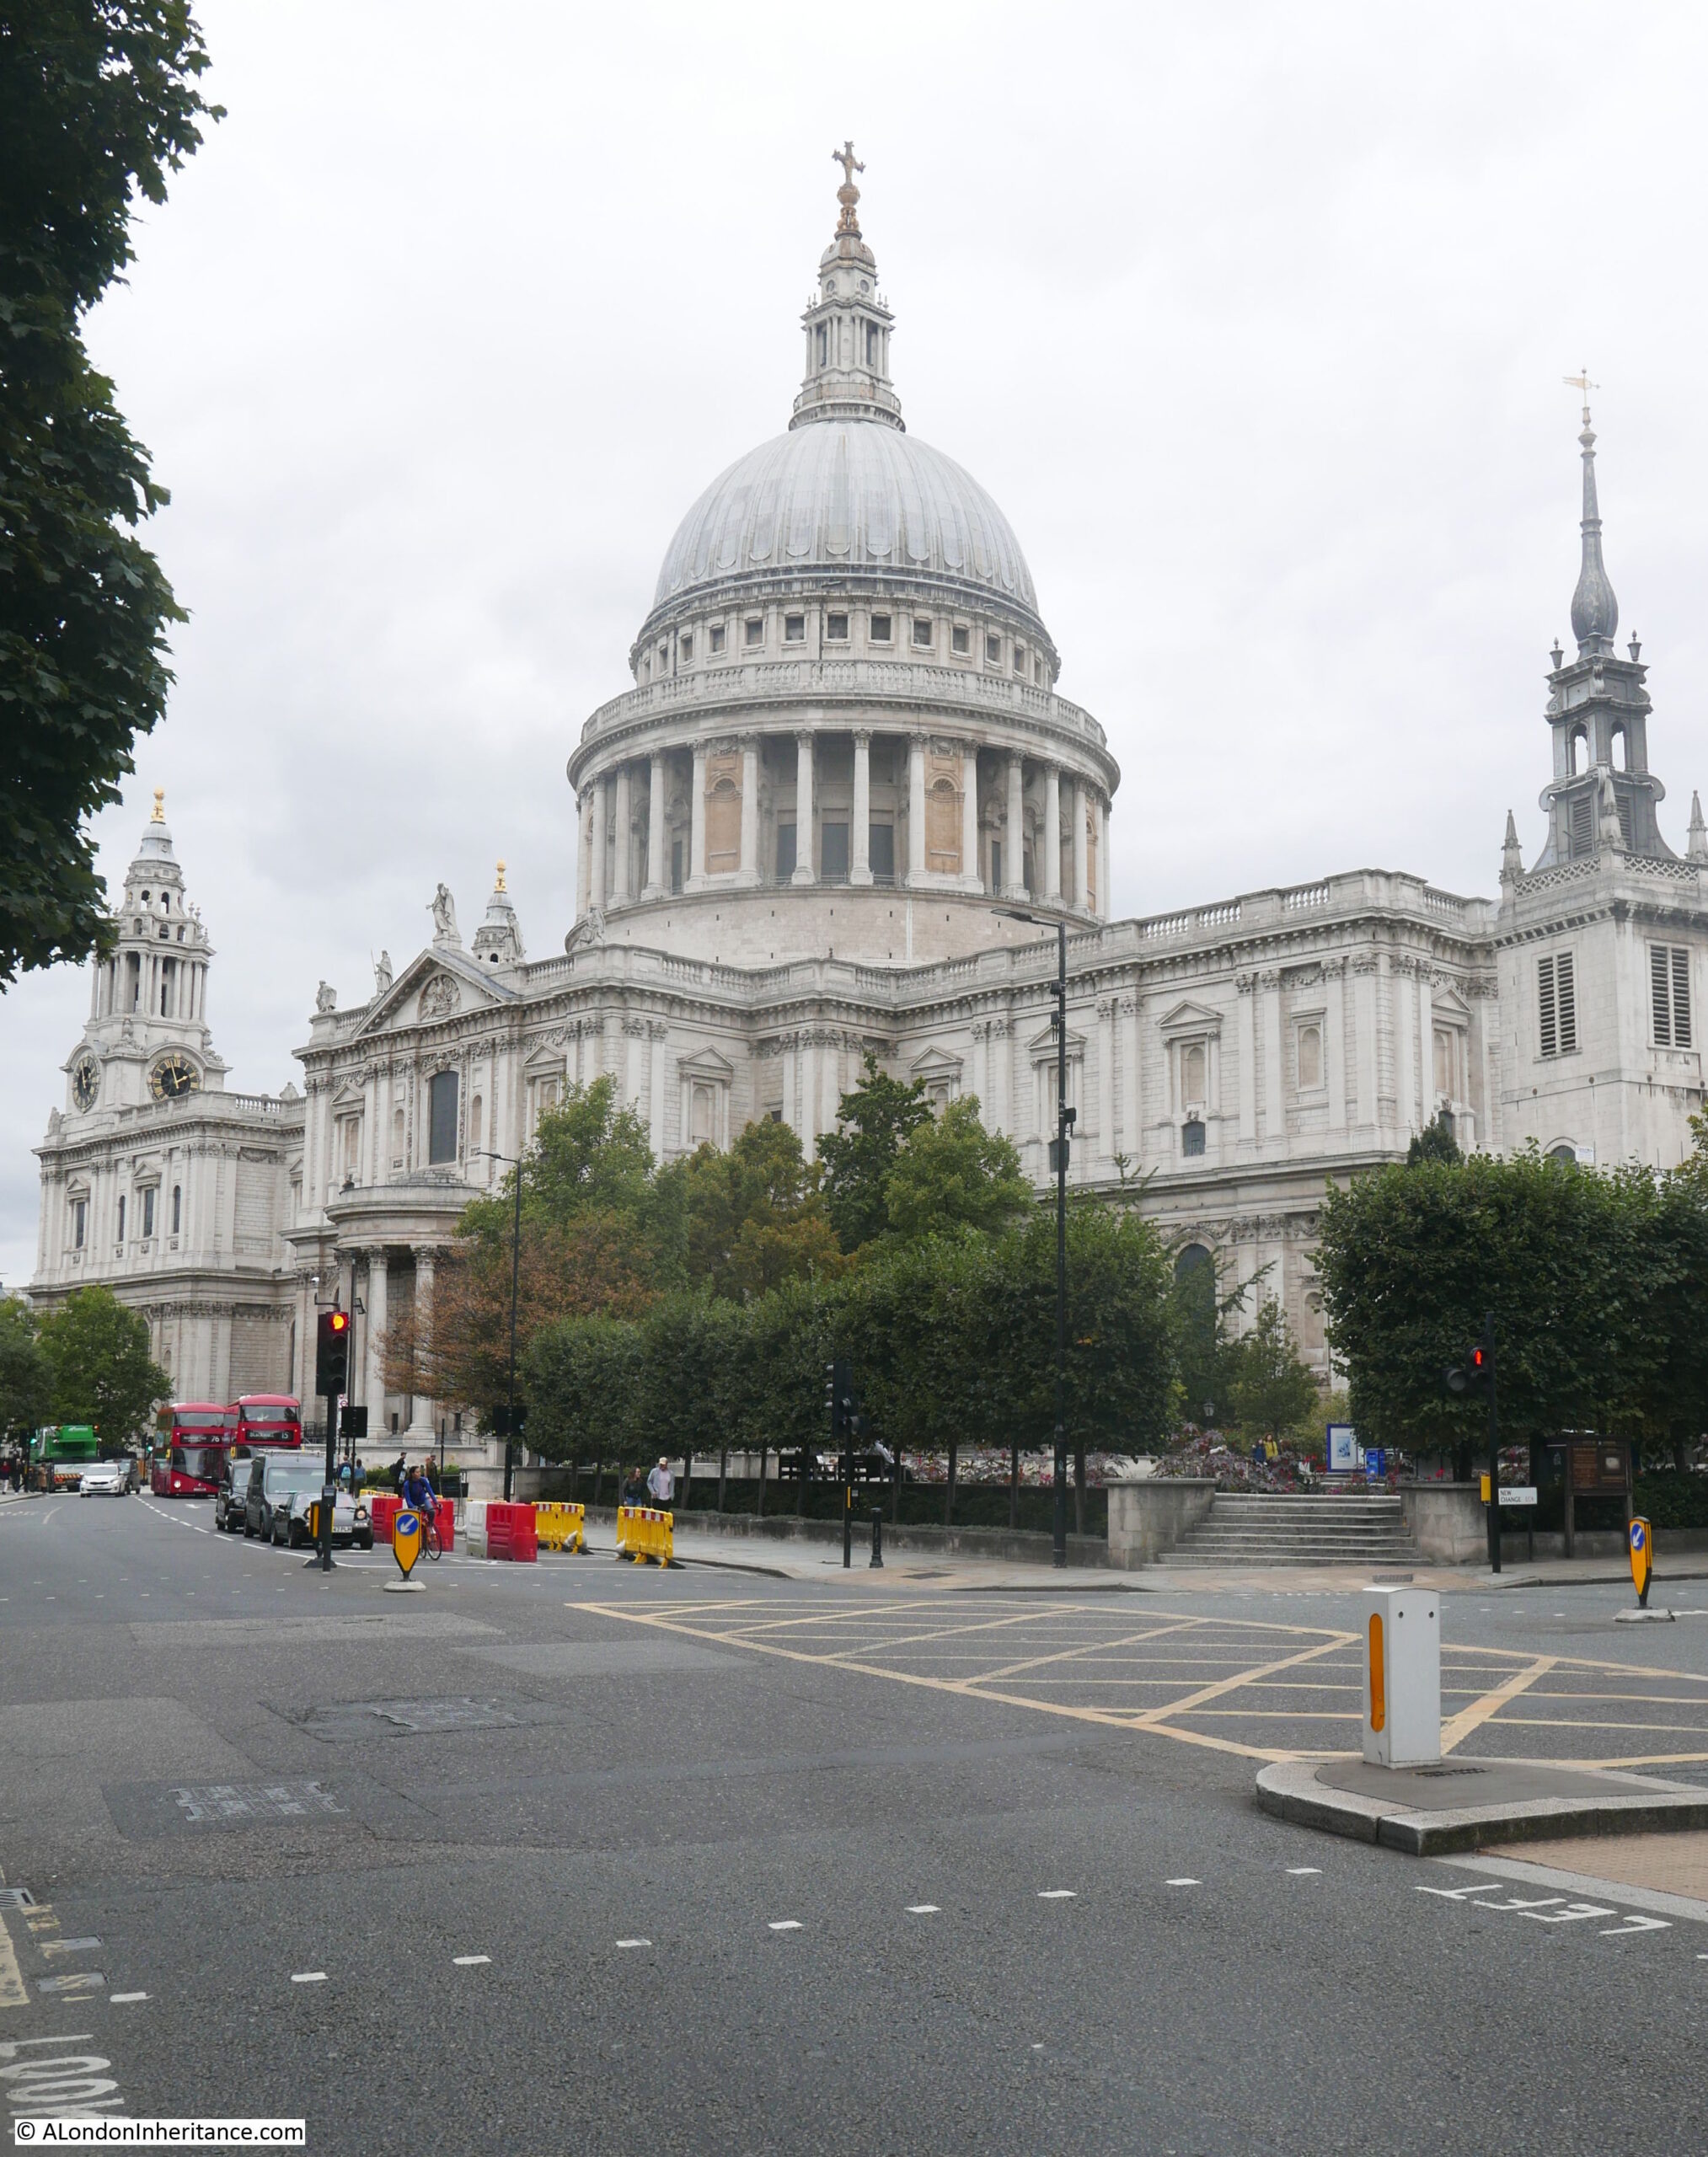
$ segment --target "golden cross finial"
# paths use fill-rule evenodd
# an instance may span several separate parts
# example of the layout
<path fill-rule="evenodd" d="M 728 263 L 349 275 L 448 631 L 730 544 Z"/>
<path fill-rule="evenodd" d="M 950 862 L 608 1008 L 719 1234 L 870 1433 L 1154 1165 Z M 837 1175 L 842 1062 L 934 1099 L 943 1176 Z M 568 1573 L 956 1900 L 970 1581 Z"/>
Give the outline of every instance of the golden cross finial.
<path fill-rule="evenodd" d="M 840 150 L 833 150 L 833 160 L 843 165 L 844 178 L 837 192 L 841 208 L 837 227 L 838 233 L 860 237 L 855 209 L 861 192 L 854 182 L 854 174 L 865 169 L 864 164 L 854 157 L 852 142 L 849 138 Z"/>
<path fill-rule="evenodd" d="M 154 806 L 150 821 L 153 823 L 164 823 L 163 807 L 164 788 L 158 786 L 153 790 Z"/>
<path fill-rule="evenodd" d="M 853 185 L 854 173 L 865 171 L 864 164 L 855 158 L 851 139 L 847 139 L 842 149 L 833 151 L 833 160 L 843 165 L 845 185 Z"/>
<path fill-rule="evenodd" d="M 1587 367 L 1578 375 L 1562 378 L 1564 385 L 1578 389 L 1583 399 L 1583 423 L 1588 426 L 1590 418 L 1590 413 L 1588 401 L 1589 392 L 1602 386 L 1588 378 Z"/>
<path fill-rule="evenodd" d="M 506 891 L 506 863 L 501 859 L 496 862 L 496 892 L 502 893 Z"/>

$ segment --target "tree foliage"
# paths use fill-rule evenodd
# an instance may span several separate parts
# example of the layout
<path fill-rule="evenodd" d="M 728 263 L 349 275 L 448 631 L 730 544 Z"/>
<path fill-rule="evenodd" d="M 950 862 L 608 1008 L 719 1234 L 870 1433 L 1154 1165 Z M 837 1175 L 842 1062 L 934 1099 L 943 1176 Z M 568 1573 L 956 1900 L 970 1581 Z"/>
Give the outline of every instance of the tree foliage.
<path fill-rule="evenodd" d="M 1261 1303 L 1251 1330 L 1229 1344 L 1231 1421 L 1248 1437 L 1278 1437 L 1303 1428 L 1320 1414 L 1323 1397 L 1314 1375 L 1298 1354 L 1284 1315 L 1274 1298 Z"/>
<path fill-rule="evenodd" d="M 768 1120 L 748 1125 L 726 1153 L 704 1144 L 689 1159 L 683 1169 L 688 1277 L 720 1298 L 741 1299 L 768 1293 L 786 1281 L 833 1277 L 844 1263 L 837 1239 L 826 1216 L 817 1169 L 806 1163 L 797 1133 L 786 1123 Z"/>
<path fill-rule="evenodd" d="M 35 1314 L 19 1297 L 0 1297 L 0 1439 L 10 1432 L 32 1430 L 49 1421 L 52 1408 L 52 1369 L 39 1340 Z"/>
<path fill-rule="evenodd" d="M 59 1423 L 94 1425 L 105 1449 L 111 1449 L 146 1432 L 157 1402 L 170 1394 L 170 1378 L 153 1360 L 147 1321 L 123 1306 L 106 1287 L 90 1286 L 75 1291 L 40 1321 L 38 1339 L 52 1371 L 52 1418 Z"/>
<path fill-rule="evenodd" d="M 1004 1134 L 988 1131 L 982 1122 L 977 1097 L 963 1095 L 913 1131 L 899 1150 L 884 1188 L 890 1232 L 905 1238 L 941 1234 L 961 1226 L 987 1233 L 997 1233 L 1033 1207 L 1033 1193 L 1020 1169 L 1017 1151 Z"/>
<path fill-rule="evenodd" d="M 883 1074 L 874 1055 L 867 1053 L 858 1085 L 840 1098 L 837 1129 L 819 1139 L 827 1217 L 843 1251 L 852 1253 L 883 1234 L 890 1225 L 887 1186 L 899 1153 L 913 1134 L 931 1121 L 932 1111 L 922 1081 L 904 1084 Z"/>
<path fill-rule="evenodd" d="M 1408 1148 L 1406 1166 L 1414 1167 L 1427 1162 L 1456 1164 L 1464 1158 L 1455 1137 L 1450 1111 L 1443 1108 L 1422 1130 L 1413 1136 Z"/>
<path fill-rule="evenodd" d="M 112 383 L 91 368 L 82 338 L 83 317 L 131 259 L 130 214 L 134 195 L 163 203 L 168 177 L 201 142 L 200 122 L 220 116 L 197 88 L 208 58 L 186 0 L 35 0 L 0 19 L 0 980 L 99 949 L 110 931 L 87 819 L 118 797 L 135 737 L 158 721 L 172 677 L 166 663 L 166 624 L 185 618 L 136 527 L 168 499 L 115 406 Z"/>

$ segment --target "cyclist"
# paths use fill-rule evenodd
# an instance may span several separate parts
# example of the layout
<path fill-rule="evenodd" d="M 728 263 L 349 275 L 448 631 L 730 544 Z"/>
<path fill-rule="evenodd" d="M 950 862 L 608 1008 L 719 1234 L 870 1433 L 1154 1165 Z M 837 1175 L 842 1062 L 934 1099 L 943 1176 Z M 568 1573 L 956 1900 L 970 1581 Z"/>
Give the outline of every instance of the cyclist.
<path fill-rule="evenodd" d="M 408 1470 L 404 1485 L 404 1498 L 406 1505 L 421 1514 L 426 1520 L 431 1522 L 437 1510 L 437 1500 L 423 1466 Z"/>

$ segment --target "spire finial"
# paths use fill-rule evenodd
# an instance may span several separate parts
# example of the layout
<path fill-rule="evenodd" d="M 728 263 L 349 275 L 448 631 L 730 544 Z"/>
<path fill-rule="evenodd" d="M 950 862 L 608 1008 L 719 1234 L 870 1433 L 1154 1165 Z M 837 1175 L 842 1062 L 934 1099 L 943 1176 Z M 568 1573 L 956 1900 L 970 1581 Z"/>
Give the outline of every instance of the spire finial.
<path fill-rule="evenodd" d="M 1600 386 L 1589 379 L 1586 367 L 1579 375 L 1562 378 L 1566 385 L 1579 390 L 1583 397 L 1582 428 L 1579 436 L 1583 468 L 1581 571 L 1571 603 L 1571 620 L 1580 656 L 1611 652 L 1618 621 L 1618 605 L 1602 560 L 1601 529 L 1594 468 L 1595 435 L 1590 424 L 1589 391 Z"/>
<path fill-rule="evenodd" d="M 833 151 L 833 160 L 843 167 L 843 182 L 837 191 L 841 210 L 836 229 L 838 234 L 846 233 L 859 238 L 861 231 L 855 213 L 861 190 L 854 185 L 854 174 L 865 169 L 864 164 L 854 158 L 852 139 L 847 139 L 841 149 Z"/>
<path fill-rule="evenodd" d="M 500 859 L 496 864 L 496 876 L 495 891 L 501 893 L 506 891 L 506 865 L 505 859 Z"/>
<path fill-rule="evenodd" d="M 153 808 L 150 820 L 152 824 L 163 824 L 165 821 L 163 812 L 164 788 L 158 785 L 153 790 Z"/>

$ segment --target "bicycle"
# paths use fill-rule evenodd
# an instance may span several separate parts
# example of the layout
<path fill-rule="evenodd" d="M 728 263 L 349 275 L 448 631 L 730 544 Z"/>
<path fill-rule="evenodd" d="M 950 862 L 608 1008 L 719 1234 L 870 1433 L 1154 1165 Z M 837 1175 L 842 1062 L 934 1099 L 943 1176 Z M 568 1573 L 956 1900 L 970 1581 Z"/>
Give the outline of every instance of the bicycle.
<path fill-rule="evenodd" d="M 436 1516 L 436 1507 L 431 1514 L 424 1507 L 410 1507 L 409 1510 L 415 1512 L 420 1523 L 422 1553 L 436 1563 L 442 1555 L 443 1546 Z"/>

